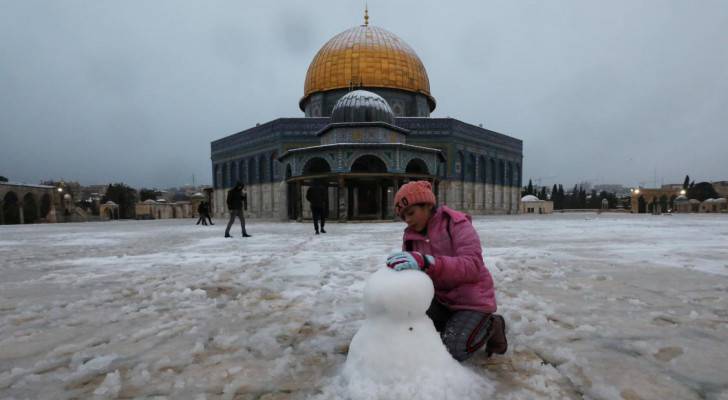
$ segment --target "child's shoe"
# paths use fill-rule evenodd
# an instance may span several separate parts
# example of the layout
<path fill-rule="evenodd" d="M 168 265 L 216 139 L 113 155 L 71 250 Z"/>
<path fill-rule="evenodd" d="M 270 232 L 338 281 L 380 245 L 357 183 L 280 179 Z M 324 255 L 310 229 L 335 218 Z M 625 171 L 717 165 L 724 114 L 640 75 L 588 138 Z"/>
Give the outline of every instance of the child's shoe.
<path fill-rule="evenodd" d="M 506 336 L 506 326 L 504 318 L 501 315 L 493 314 L 491 322 L 491 330 L 492 332 L 486 346 L 486 353 L 489 358 L 493 353 L 498 354 L 502 354 L 506 353 L 508 346 Z"/>

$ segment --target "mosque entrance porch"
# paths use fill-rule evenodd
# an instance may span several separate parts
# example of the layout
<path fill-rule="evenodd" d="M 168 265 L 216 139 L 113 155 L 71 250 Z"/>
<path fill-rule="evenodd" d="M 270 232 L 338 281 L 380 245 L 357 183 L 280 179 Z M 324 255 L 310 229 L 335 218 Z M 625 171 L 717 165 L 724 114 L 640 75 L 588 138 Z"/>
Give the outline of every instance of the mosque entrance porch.
<path fill-rule="evenodd" d="M 286 200 L 289 220 L 295 220 L 299 221 L 311 219 L 310 205 L 306 199 L 307 190 L 317 183 L 327 188 L 328 194 L 328 208 L 327 219 L 343 222 L 348 221 L 366 221 L 383 220 L 390 221 L 396 219 L 393 210 L 393 200 L 396 192 L 403 183 L 415 180 L 427 180 L 433 183 L 433 187 L 437 188 L 437 181 L 434 176 L 422 174 L 372 173 L 350 173 L 346 174 L 334 173 L 291 178 L 287 179 Z"/>

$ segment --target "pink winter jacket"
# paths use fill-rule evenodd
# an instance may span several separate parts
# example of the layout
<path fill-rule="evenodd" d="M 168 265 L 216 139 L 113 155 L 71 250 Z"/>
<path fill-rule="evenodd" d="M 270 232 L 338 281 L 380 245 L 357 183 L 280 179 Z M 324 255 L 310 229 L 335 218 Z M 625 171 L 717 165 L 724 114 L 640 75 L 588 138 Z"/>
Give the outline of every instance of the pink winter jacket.
<path fill-rule="evenodd" d="M 434 256 L 437 262 L 426 271 L 433 281 L 437 300 L 453 310 L 463 309 L 494 313 L 497 309 L 493 280 L 483 261 L 480 239 L 471 222 L 470 216 L 461 212 L 453 210 L 445 206 L 438 206 L 428 222 L 425 236 L 409 228 L 405 229 L 403 240 L 403 251 L 416 251 Z"/>

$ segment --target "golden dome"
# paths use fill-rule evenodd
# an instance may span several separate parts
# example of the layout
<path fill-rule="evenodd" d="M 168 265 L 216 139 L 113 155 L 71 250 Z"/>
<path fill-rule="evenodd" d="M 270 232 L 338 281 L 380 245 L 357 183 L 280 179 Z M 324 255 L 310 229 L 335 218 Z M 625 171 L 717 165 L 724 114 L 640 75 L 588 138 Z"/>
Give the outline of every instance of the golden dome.
<path fill-rule="evenodd" d="M 361 87 L 398 89 L 422 94 L 427 97 L 431 111 L 435 109 L 435 101 L 430 93 L 429 80 L 423 64 L 412 48 L 397 36 L 381 28 L 368 25 L 361 25 L 349 29 L 334 36 L 319 50 L 308 68 L 304 88 L 304 95 L 301 106 L 311 93 L 337 89 L 356 88 Z"/>

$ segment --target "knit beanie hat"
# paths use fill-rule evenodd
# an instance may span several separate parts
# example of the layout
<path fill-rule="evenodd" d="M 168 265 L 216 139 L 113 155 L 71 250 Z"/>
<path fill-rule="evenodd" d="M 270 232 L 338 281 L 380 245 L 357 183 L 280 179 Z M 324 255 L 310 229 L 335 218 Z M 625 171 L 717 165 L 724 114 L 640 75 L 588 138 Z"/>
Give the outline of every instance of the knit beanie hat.
<path fill-rule="evenodd" d="M 404 184 L 397 192 L 394 199 L 394 211 L 396 215 L 401 216 L 401 212 L 410 205 L 419 204 L 427 204 L 436 205 L 436 198 L 433 192 L 430 182 L 426 181 L 414 181 Z"/>

